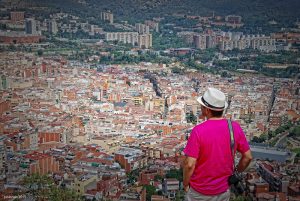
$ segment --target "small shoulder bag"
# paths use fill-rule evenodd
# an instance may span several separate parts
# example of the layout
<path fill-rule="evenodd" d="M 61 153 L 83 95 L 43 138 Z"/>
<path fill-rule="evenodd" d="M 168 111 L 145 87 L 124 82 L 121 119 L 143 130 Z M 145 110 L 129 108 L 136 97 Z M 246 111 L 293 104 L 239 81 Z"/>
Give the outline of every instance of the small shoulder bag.
<path fill-rule="evenodd" d="M 230 133 L 230 142 L 231 152 L 233 160 L 233 169 L 234 171 L 232 175 L 228 178 L 228 182 L 231 187 L 231 191 L 236 195 L 241 195 L 244 193 L 245 189 L 245 188 L 242 181 L 243 180 L 242 176 L 237 170 L 235 164 L 235 154 L 234 150 L 235 142 L 234 133 L 231 120 L 229 119 L 227 119 L 229 131 Z"/>

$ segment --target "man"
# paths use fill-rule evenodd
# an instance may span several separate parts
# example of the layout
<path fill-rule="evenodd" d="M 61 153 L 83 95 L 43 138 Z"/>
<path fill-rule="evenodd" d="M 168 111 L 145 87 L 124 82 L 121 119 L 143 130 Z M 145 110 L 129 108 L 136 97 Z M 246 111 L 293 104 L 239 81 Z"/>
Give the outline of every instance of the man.
<path fill-rule="evenodd" d="M 224 93 L 214 88 L 209 88 L 201 98 L 200 96 L 197 100 L 201 105 L 202 115 L 206 117 L 207 120 L 193 128 L 184 151 L 185 155 L 186 155 L 183 166 L 183 180 L 184 190 L 187 192 L 186 197 L 186 201 L 201 200 L 220 201 L 229 200 L 230 194 L 228 179 L 233 172 L 233 159 L 230 144 L 230 134 L 227 120 L 223 117 L 223 113 L 227 106 L 226 98 Z M 241 128 L 237 122 L 232 122 L 235 140 L 234 151 L 240 152 L 242 156 L 237 166 L 237 171 L 241 172 L 245 170 L 252 160 L 252 156 L 249 145 Z"/>

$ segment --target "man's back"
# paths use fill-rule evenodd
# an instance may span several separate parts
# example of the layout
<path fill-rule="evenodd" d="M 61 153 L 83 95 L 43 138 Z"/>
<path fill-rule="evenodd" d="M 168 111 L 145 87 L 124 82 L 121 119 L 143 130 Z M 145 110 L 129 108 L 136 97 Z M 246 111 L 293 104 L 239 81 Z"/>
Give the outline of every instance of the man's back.
<path fill-rule="evenodd" d="M 217 120 L 208 120 L 196 126 L 192 131 L 184 152 L 187 156 L 192 157 L 197 159 L 195 169 L 190 180 L 190 186 L 196 191 L 206 195 L 214 195 L 222 193 L 228 190 L 229 186 L 227 181 L 233 170 L 233 160 L 230 145 L 230 136 L 226 119 L 219 119 Z M 237 123 L 233 122 L 233 126 L 235 138 L 235 149 L 242 153 L 250 149 L 242 130 Z"/>

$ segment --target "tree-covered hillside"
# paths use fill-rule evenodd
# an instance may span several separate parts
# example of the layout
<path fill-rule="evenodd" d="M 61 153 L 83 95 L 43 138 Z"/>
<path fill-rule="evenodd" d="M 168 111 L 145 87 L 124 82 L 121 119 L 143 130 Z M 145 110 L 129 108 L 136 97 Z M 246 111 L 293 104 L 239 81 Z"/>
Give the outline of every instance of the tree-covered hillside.
<path fill-rule="evenodd" d="M 253 23 L 266 22 L 273 19 L 283 24 L 295 22 L 300 16 L 300 0 L 220 0 L 63 0 L 65 1 L 57 0 L 46 1 L 42 0 L 30 0 L 33 2 L 45 5 L 45 4 L 52 5 L 63 10 L 70 11 L 70 10 L 84 14 L 92 14 L 96 16 L 98 15 L 100 11 L 105 9 L 110 10 L 120 19 L 127 20 L 133 19 L 134 20 L 139 20 L 148 19 L 152 17 L 162 16 L 165 14 L 171 14 L 178 13 L 192 15 L 212 15 L 213 11 L 217 15 L 225 15 L 234 14 L 241 15 L 246 23 Z"/>

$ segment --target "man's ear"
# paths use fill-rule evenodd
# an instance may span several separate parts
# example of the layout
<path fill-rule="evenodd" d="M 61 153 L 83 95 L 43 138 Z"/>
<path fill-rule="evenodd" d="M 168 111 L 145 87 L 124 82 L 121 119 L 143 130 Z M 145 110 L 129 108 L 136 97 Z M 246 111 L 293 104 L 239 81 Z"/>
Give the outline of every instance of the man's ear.
<path fill-rule="evenodd" d="M 208 108 L 204 107 L 203 106 L 204 116 L 207 116 L 209 111 Z"/>

